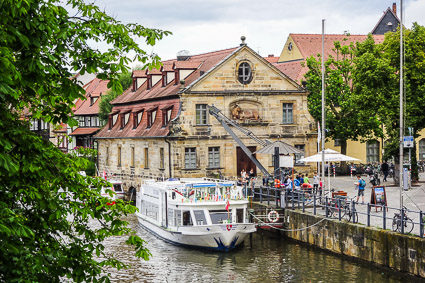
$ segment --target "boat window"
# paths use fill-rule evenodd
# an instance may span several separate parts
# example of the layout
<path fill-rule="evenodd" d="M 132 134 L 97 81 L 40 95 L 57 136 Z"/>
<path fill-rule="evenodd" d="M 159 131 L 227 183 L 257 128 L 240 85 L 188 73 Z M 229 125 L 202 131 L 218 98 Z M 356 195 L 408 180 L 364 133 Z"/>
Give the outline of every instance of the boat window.
<path fill-rule="evenodd" d="M 114 184 L 113 187 L 115 192 L 122 192 L 122 189 L 121 184 Z"/>
<path fill-rule="evenodd" d="M 190 213 L 190 211 L 183 211 L 183 226 L 191 226 L 193 225 Z"/>
<path fill-rule="evenodd" d="M 222 210 L 218 211 L 210 211 L 210 215 L 212 223 L 213 224 L 218 224 L 227 223 L 230 218 L 229 214 L 227 210 Z"/>
<path fill-rule="evenodd" d="M 181 210 L 175 210 L 174 217 L 174 226 L 181 226 Z"/>
<path fill-rule="evenodd" d="M 244 209 L 236 209 L 237 224 L 238 223 L 243 223 L 244 213 L 243 214 Z"/>
<path fill-rule="evenodd" d="M 205 214 L 203 210 L 194 210 L 194 211 L 195 218 L 197 225 L 206 225 L 207 223 L 205 216 Z"/>

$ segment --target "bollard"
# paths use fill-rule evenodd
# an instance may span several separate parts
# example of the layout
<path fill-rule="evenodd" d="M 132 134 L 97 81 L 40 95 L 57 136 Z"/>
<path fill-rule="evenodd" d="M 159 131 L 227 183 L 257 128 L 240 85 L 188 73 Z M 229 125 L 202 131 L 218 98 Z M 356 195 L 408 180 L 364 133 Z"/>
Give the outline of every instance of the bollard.
<path fill-rule="evenodd" d="M 316 214 L 316 194 L 314 194 L 313 197 L 313 212 L 315 216 Z"/>
<path fill-rule="evenodd" d="M 295 209 L 294 202 L 294 192 L 293 190 L 291 194 L 292 196 L 292 209 L 294 210 Z"/>
<path fill-rule="evenodd" d="M 353 223 L 356 223 L 355 214 L 356 209 L 355 208 L 355 202 L 356 201 L 352 200 L 352 219 Z"/>
<path fill-rule="evenodd" d="M 400 213 L 401 217 L 400 223 L 401 227 L 401 233 L 404 234 L 404 218 L 405 214 L 404 207 L 401 209 L 401 215 Z"/>
<path fill-rule="evenodd" d="M 424 212 L 420 211 L 420 221 L 419 219 L 420 227 L 420 237 L 423 238 L 424 236 L 424 224 L 423 217 L 423 213 Z"/>
<path fill-rule="evenodd" d="M 327 218 L 328 216 L 328 198 L 326 195 L 325 200 L 325 214 Z"/>
<path fill-rule="evenodd" d="M 368 203 L 367 206 L 367 225 L 369 228 L 370 224 L 370 203 Z"/>
<path fill-rule="evenodd" d="M 383 209 L 384 207 L 383 214 L 383 228 L 385 231 L 386 227 L 386 207 L 384 204 Z"/>
<path fill-rule="evenodd" d="M 303 192 L 302 197 L 302 211 L 305 212 L 305 197 Z"/>
<path fill-rule="evenodd" d="M 352 172 L 353 174 L 353 168 L 351 166 L 350 171 L 350 175 L 351 179 L 353 176 Z"/>
<path fill-rule="evenodd" d="M 263 188 L 261 186 L 260 188 L 260 203 L 262 203 L 263 192 Z"/>
<path fill-rule="evenodd" d="M 335 179 L 335 174 L 336 176 L 335 171 L 335 164 L 333 167 L 333 173 Z"/>
<path fill-rule="evenodd" d="M 340 222 L 341 220 L 341 198 L 337 198 L 338 212 L 338 218 Z"/>

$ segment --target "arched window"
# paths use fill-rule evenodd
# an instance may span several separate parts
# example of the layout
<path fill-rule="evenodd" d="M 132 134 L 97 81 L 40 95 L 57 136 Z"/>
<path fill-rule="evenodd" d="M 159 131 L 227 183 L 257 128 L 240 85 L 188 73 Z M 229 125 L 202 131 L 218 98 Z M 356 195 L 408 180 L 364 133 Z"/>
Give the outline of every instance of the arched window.
<path fill-rule="evenodd" d="M 252 72 L 250 64 L 247 62 L 241 62 L 238 68 L 238 81 L 243 84 L 248 84 L 251 82 L 252 78 Z"/>
<path fill-rule="evenodd" d="M 366 144 L 366 155 L 367 163 L 378 162 L 379 162 L 379 142 L 375 140 L 376 141 L 368 141 Z"/>
<path fill-rule="evenodd" d="M 425 138 L 419 141 L 419 159 L 417 160 L 424 161 L 425 159 Z"/>

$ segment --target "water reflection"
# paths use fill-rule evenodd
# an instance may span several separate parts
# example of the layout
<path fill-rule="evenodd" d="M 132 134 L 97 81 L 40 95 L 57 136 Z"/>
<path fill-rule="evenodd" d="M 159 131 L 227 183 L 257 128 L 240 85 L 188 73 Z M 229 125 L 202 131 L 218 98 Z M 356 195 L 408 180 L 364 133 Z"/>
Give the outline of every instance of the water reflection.
<path fill-rule="evenodd" d="M 208 252 L 201 250 L 186 249 L 169 244 L 161 240 L 139 227 L 135 216 L 127 219 L 140 236 L 148 242 L 148 247 L 152 254 L 152 259 L 146 262 L 135 258 L 133 250 L 124 243 L 126 239 L 118 238 L 110 239 L 106 244 L 109 253 L 114 254 L 122 261 L 131 266 L 128 270 L 111 271 L 111 281 L 116 282 L 268 282 L 382 282 L 418 281 L 420 279 L 362 263 L 356 262 L 315 249 L 277 238 L 263 237 L 259 234 L 254 234 L 252 248 L 247 238 L 243 247 L 229 253 Z"/>

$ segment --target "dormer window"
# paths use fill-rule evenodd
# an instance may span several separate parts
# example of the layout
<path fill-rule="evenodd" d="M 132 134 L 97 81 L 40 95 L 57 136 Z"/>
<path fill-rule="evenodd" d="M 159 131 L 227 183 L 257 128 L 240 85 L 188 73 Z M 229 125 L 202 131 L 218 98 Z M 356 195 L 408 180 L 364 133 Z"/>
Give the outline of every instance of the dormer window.
<path fill-rule="evenodd" d="M 126 113 L 124 113 L 119 116 L 121 116 L 120 119 L 121 117 L 120 123 L 121 121 L 121 125 L 120 129 L 123 129 L 127 124 L 130 116 L 130 112 Z"/>
<path fill-rule="evenodd" d="M 168 124 L 171 119 L 172 109 L 173 107 L 172 106 L 167 108 L 162 109 L 162 126 L 164 127 Z"/>
<path fill-rule="evenodd" d="M 243 62 L 239 64 L 238 71 L 238 80 L 240 83 L 245 85 L 250 83 L 252 80 L 252 72 L 250 64 L 247 62 Z"/>
<path fill-rule="evenodd" d="M 153 123 L 154 124 L 156 117 L 157 111 L 157 107 L 156 109 L 149 111 L 148 110 L 147 117 L 147 126 L 148 128 L 152 127 Z"/>
<path fill-rule="evenodd" d="M 116 114 L 111 114 L 109 115 L 108 126 L 109 124 L 108 128 L 111 129 L 112 129 L 116 122 L 118 118 L 118 113 L 114 113 Z"/>
<path fill-rule="evenodd" d="M 90 97 L 90 106 L 91 106 L 97 101 L 98 97 Z"/>
<path fill-rule="evenodd" d="M 142 119 L 144 111 L 142 110 L 138 112 L 133 112 L 133 129 L 136 129 L 140 123 Z"/>

